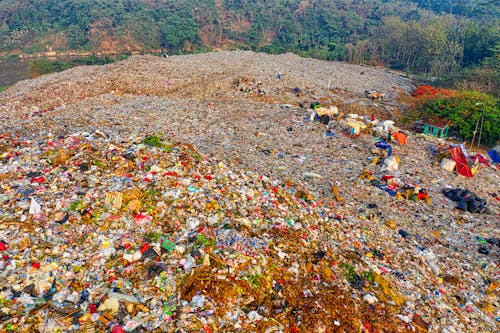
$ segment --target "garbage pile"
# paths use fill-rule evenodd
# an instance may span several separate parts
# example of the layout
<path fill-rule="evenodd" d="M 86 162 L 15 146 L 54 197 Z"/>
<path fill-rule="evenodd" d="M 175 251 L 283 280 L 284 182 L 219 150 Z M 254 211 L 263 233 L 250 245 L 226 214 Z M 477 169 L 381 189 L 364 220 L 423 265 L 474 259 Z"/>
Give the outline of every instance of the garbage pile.
<path fill-rule="evenodd" d="M 336 327 L 345 331 L 401 331 L 430 328 L 429 318 L 424 318 L 413 294 L 416 275 L 398 263 L 397 244 L 413 236 L 401 230 L 395 235 L 402 238 L 392 248 L 383 245 L 372 236 L 362 215 L 333 210 L 318 202 L 312 194 L 291 183 L 282 183 L 254 173 L 233 169 L 222 162 L 205 158 L 192 145 L 164 142 L 160 136 L 134 137 L 115 142 L 98 133 L 78 133 L 65 137 L 18 138 L 7 135 L 2 136 L 2 222 L 0 226 L 1 329 L 14 332 L 37 331 L 87 331 L 102 330 L 114 332 L 163 331 L 233 332 L 237 331 L 294 332 L 326 331 Z M 430 249 L 420 248 L 422 258 L 437 275 L 439 263 Z M 445 297 L 446 292 L 436 286 L 435 297 Z M 372 227 L 392 229 L 386 224 Z M 420 280 L 418 290 L 425 287 Z"/>
<path fill-rule="evenodd" d="M 252 79 L 247 77 L 241 77 L 235 82 L 238 91 L 243 91 L 241 92 L 249 93 L 266 94 L 266 93 L 263 87 L 263 82 L 259 80 Z"/>
<path fill-rule="evenodd" d="M 431 199 L 427 192 L 425 188 L 422 188 L 418 185 L 409 183 L 405 183 L 403 180 L 392 175 L 386 175 L 382 176 L 380 180 L 376 179 L 371 171 L 364 170 L 362 174 L 360 175 L 360 179 L 365 179 L 370 181 L 370 184 L 388 193 L 389 195 L 394 197 L 399 200 L 403 199 L 415 201 L 423 200 L 427 203 L 429 203 Z"/>
<path fill-rule="evenodd" d="M 314 102 L 316 103 L 311 103 L 310 109 L 312 109 L 312 111 L 310 115 L 310 120 L 312 121 L 316 121 L 322 124 L 327 125 L 328 125 L 331 119 L 339 115 L 339 111 L 337 107 L 333 105 L 332 105 L 328 107 L 324 106 L 318 102 Z"/>
<path fill-rule="evenodd" d="M 0 332 L 86 332 L 406 332 L 496 332 L 500 321 L 498 259 L 500 253 L 498 172 L 488 169 L 471 180 L 435 167 L 426 152 L 429 142 L 416 136 L 402 137 L 393 120 L 377 121 L 387 115 L 349 102 L 360 101 L 365 86 L 387 93 L 384 100 L 373 104 L 391 113 L 391 102 L 407 81 L 391 77 L 359 74 L 357 66 L 304 60 L 291 55 L 274 57 L 246 52 L 223 53 L 177 57 L 133 57 L 124 62 L 102 67 L 78 68 L 19 84 L 0 95 L 1 134 L 0 150 Z M 456 204 L 441 194 L 443 187 L 470 189 L 488 201 L 488 210 L 480 214 L 452 209 Z M 248 76 L 249 93 L 237 89 L 237 79 Z M 266 89 L 266 95 L 256 94 L 259 80 Z M 344 87 L 332 89 L 331 83 Z"/>
<path fill-rule="evenodd" d="M 396 313 L 404 301 L 381 271 L 364 264 L 358 253 L 346 250 L 341 253 L 333 250 L 330 228 L 338 228 L 342 217 L 332 215 L 305 190 L 248 172 L 233 170 L 221 162 L 206 159 L 190 145 L 164 143 L 159 136 L 152 135 L 142 139 L 132 137 L 122 142 L 113 142 L 95 134 L 77 133 L 68 137 L 23 139 L 6 135 L 2 137 L 2 204 L 0 280 L 3 287 L 0 293 L 2 330 L 14 332 L 104 330 L 115 332 L 160 331 L 181 331 L 228 332 L 257 330 L 271 332 L 300 331 L 320 331 L 337 326 L 348 331 L 387 329 L 404 330 L 412 325 L 397 319 Z M 385 259 L 380 251 L 359 246 L 357 250 L 372 258 Z"/>

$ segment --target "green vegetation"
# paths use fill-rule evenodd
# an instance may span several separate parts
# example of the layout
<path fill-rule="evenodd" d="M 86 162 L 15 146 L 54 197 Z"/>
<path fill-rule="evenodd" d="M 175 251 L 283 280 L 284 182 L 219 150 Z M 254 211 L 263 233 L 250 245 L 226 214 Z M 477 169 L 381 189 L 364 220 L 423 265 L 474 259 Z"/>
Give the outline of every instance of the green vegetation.
<path fill-rule="evenodd" d="M 146 233 L 145 236 L 150 242 L 157 242 L 162 236 L 162 234 L 160 233 L 151 231 L 151 232 Z"/>
<path fill-rule="evenodd" d="M 354 287 L 361 290 L 366 283 L 370 285 L 374 283 L 375 279 L 375 275 L 372 270 L 360 272 L 362 273 L 358 275 L 355 271 L 355 267 L 346 263 L 342 263 L 341 265 L 344 269 L 346 278 L 349 283 Z"/>
<path fill-rule="evenodd" d="M 376 65 L 383 65 L 436 80 L 441 84 L 470 89 L 477 89 L 499 95 L 498 65 L 500 54 L 500 7 L 490 0 L 456 1 L 426 0 L 364 0 L 360 1 L 290 0 L 267 1 L 263 0 L 135 0 L 34 0 L 30 1 L 2 0 L 0 15 L 0 53 L 78 50 L 119 54 L 133 51 L 176 54 L 201 52 L 213 49 L 247 49 L 272 53 L 292 52 L 305 56 L 326 60 L 339 60 Z"/>
<path fill-rule="evenodd" d="M 76 211 L 82 208 L 82 205 L 83 201 L 79 199 L 71 203 L 70 208 L 69 206 L 69 211 Z"/>
<path fill-rule="evenodd" d="M 500 143 L 500 99 L 486 94 L 475 91 L 463 91 L 459 93 L 451 96 L 444 96 L 427 99 L 420 110 L 420 115 L 425 116 L 432 115 L 448 119 L 452 122 L 451 129 L 462 138 L 470 141 L 473 137 L 476 127 L 484 112 L 484 120 L 481 133 L 481 144 L 487 147 L 492 147 Z M 478 135 L 481 127 L 481 122 L 479 122 L 479 128 L 477 129 Z"/>
<path fill-rule="evenodd" d="M 213 246 L 215 242 L 214 241 L 213 239 L 207 239 L 203 234 L 196 236 L 196 244 L 200 246 Z"/>
<path fill-rule="evenodd" d="M 45 60 L 34 60 L 29 63 L 29 72 L 32 77 L 37 77 L 45 74 L 62 71 L 71 68 L 70 64 L 66 62 L 55 61 Z"/>
<path fill-rule="evenodd" d="M 100 57 L 93 55 L 88 57 L 82 58 L 76 58 L 72 60 L 68 61 L 48 60 L 44 59 L 38 60 L 34 60 L 29 63 L 29 72 L 32 77 L 37 77 L 46 74 L 62 71 L 76 66 L 87 65 L 102 65 L 115 62 L 118 59 L 106 56 Z M 123 60 L 123 57 L 118 58 Z"/>
<path fill-rule="evenodd" d="M 372 29 L 370 39 L 359 42 L 354 46 L 349 59 L 352 62 L 379 62 L 390 67 L 419 74 L 424 77 L 433 77 L 434 82 L 446 86 L 461 89 L 477 89 L 500 96 L 500 27 L 499 20 L 494 21 L 491 25 L 482 25 L 478 22 L 466 19 L 456 22 L 457 18 L 428 15 L 425 19 L 405 21 L 398 17 L 390 17 L 384 18 L 384 23 Z"/>
<path fill-rule="evenodd" d="M 0 86 L 0 93 L 4 91 L 8 88 L 10 87 L 8 86 Z"/>
<path fill-rule="evenodd" d="M 486 19 L 495 17 L 500 18 L 500 8 L 495 0 L 471 0 L 467 1 L 463 0 L 459 1 L 427 0 L 414 0 L 423 8 L 430 9 L 437 13 L 454 13 L 461 16 L 474 17 L 480 16 Z"/>
<path fill-rule="evenodd" d="M 112 63 L 126 59 L 128 57 L 127 55 L 123 55 L 115 57 L 105 56 L 100 56 L 92 55 L 87 57 L 81 58 L 74 58 L 76 59 L 70 61 L 69 63 L 76 66 L 81 65 L 103 65 L 107 64 Z"/>
<path fill-rule="evenodd" d="M 158 133 L 160 134 L 155 134 L 147 136 L 144 138 L 143 143 L 149 146 L 161 148 L 164 152 L 168 153 L 175 149 L 175 144 L 167 142 L 167 143 L 164 142 L 162 133 Z"/>
<path fill-rule="evenodd" d="M 19 60 L 19 55 L 15 54 L 7 54 L 9 55 L 1 56 L 0 55 L 0 60 Z"/>
<path fill-rule="evenodd" d="M 156 147 L 162 147 L 164 143 L 163 144 L 163 140 L 161 134 L 159 135 L 152 135 L 146 136 L 143 142 L 145 144 L 149 146 Z"/>

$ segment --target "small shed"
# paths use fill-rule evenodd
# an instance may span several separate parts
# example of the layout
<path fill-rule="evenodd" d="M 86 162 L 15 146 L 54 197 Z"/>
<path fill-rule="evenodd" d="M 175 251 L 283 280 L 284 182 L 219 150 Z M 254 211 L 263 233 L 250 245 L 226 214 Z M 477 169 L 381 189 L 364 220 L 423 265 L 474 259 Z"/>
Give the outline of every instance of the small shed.
<path fill-rule="evenodd" d="M 428 119 L 423 121 L 423 133 L 429 135 L 439 138 L 447 138 L 450 124 L 449 122 L 443 119 L 435 118 L 437 119 Z"/>

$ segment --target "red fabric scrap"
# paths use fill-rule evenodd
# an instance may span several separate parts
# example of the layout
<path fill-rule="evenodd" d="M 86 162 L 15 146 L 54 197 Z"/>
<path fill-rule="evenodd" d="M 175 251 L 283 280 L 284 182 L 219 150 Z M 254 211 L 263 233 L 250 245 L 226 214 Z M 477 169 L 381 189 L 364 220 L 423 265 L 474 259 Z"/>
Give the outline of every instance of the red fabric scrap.
<path fill-rule="evenodd" d="M 31 182 L 34 183 L 42 183 L 46 182 L 46 181 L 45 177 L 41 176 L 39 177 L 35 177 L 31 179 Z"/>
<path fill-rule="evenodd" d="M 457 172 L 461 175 L 470 178 L 474 177 L 473 176 L 471 170 L 468 164 L 467 159 L 459 146 L 455 146 L 455 147 L 450 148 L 450 152 L 453 159 L 457 164 L 456 164 L 455 168 Z"/>

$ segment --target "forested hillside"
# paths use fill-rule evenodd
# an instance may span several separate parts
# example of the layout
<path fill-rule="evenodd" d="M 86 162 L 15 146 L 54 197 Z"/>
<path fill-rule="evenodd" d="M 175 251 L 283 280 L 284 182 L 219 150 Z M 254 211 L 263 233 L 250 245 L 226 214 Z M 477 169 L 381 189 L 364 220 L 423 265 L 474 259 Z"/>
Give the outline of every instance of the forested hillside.
<path fill-rule="evenodd" d="M 133 52 L 165 52 L 172 53 L 195 52 L 213 49 L 249 49 L 274 53 L 291 52 L 326 60 L 343 60 L 353 63 L 383 65 L 400 70 L 442 78 L 446 75 L 447 81 L 468 88 L 475 88 L 498 93 L 500 44 L 500 8 L 493 0 L 455 1 L 423 0 L 411 1 L 363 0 L 359 1 L 341 0 L 196 0 L 0 0 L 0 53 L 4 55 L 49 51 L 86 51 L 119 54 Z"/>

